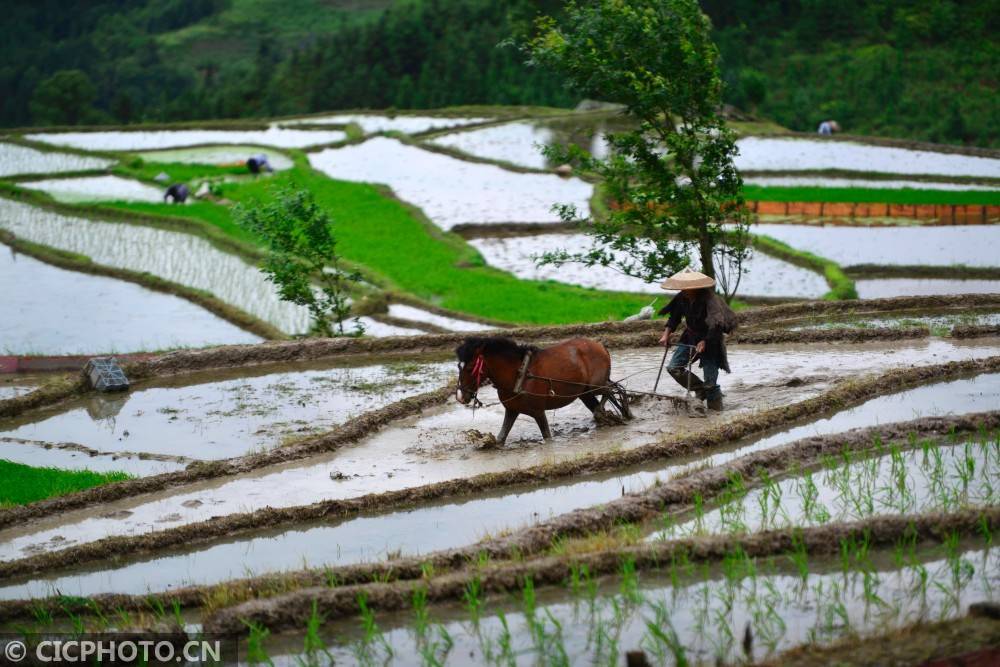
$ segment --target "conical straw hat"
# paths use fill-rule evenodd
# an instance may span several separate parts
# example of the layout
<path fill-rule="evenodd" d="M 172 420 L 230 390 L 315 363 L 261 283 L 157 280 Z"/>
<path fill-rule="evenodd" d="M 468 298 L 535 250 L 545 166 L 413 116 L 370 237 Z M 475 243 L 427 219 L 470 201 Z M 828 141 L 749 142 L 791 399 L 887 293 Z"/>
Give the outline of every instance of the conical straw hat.
<path fill-rule="evenodd" d="M 661 289 L 672 290 L 697 289 L 701 288 L 712 287 L 715 285 L 715 280 L 702 273 L 693 270 L 688 267 L 666 279 L 661 285 Z"/>

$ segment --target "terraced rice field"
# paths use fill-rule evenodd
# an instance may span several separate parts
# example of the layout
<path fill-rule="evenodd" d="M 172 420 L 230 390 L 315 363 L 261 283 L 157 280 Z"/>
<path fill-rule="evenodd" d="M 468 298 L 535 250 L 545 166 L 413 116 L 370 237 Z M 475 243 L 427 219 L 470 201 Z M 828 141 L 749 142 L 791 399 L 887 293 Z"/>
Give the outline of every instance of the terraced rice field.
<path fill-rule="evenodd" d="M 104 169 L 112 165 L 113 161 L 105 158 L 81 156 L 77 154 L 43 151 L 28 147 L 7 143 L 0 143 L 0 177 L 94 170 Z"/>
<path fill-rule="evenodd" d="M 140 182 L 111 175 L 103 176 L 37 180 L 25 183 L 23 187 L 44 192 L 61 202 L 126 201 L 155 202 L 163 201 L 164 190 Z"/>
<path fill-rule="evenodd" d="M 860 296 L 947 295 L 883 300 L 812 301 L 740 310 L 741 326 L 730 337 L 723 413 L 707 411 L 659 367 L 661 321 L 516 329 L 518 340 L 542 345 L 576 336 L 598 337 L 611 353 L 613 377 L 630 392 L 634 418 L 620 423 L 598 421 L 580 401 L 547 415 L 553 436 L 543 440 L 531 418 L 520 417 L 502 448 L 493 439 L 506 409 L 487 385 L 475 410 L 455 402 L 457 343 L 507 320 L 444 310 L 434 294 L 417 298 L 389 280 L 376 252 L 354 301 L 365 337 L 261 341 L 309 331 L 309 314 L 280 300 L 249 259 L 256 250 L 246 237 L 232 238 L 227 206 L 284 179 L 340 179 L 389 186 L 364 196 L 399 198 L 427 238 L 450 250 L 456 282 L 472 267 L 498 280 L 549 280 L 538 287 L 586 297 L 611 289 L 650 301 L 658 287 L 593 267 L 538 268 L 531 256 L 553 249 L 583 250 L 587 239 L 561 227 L 551 205 L 566 202 L 590 212 L 594 184 L 548 173 L 533 144 L 573 137 L 599 146 L 607 118 L 574 127 L 574 114 L 464 128 L 493 118 L 344 112 L 272 123 L 269 130 L 178 130 L 45 133 L 37 141 L 122 154 L 114 175 L 56 178 L 58 172 L 107 169 L 111 159 L 0 145 L 0 175 L 43 173 L 54 178 L 10 181 L 0 206 L 5 242 L 48 260 L 4 250 L 0 278 L 16 287 L 1 298 L 0 369 L 57 368 L 65 372 L 0 375 L 0 459 L 29 465 L 35 474 L 112 473 L 111 477 L 25 505 L 0 505 L 0 632 L 158 628 L 236 635 L 247 659 L 280 664 L 621 664 L 626 652 L 641 651 L 653 665 L 790 660 L 797 650 L 831 651 L 869 640 L 889 648 L 897 631 L 926 635 L 927 657 L 951 657 L 928 624 L 940 621 L 972 651 L 987 645 L 969 605 L 997 602 L 1000 436 L 1000 349 L 994 225 L 854 227 L 766 224 L 753 230 L 788 244 L 751 259 L 739 294 L 781 301 L 818 300 L 849 274 Z M 926 186 L 997 177 L 998 158 L 832 141 L 752 136 L 741 140 L 744 164 L 768 187 L 839 177 L 841 188 L 869 187 L 862 172 L 892 173 L 892 187 Z M 185 163 L 196 177 L 220 173 L 197 165 L 228 165 L 274 146 L 275 180 L 229 182 L 195 207 L 115 206 L 81 203 L 149 197 L 158 189 L 122 176 L 153 177 L 160 162 Z M 104 395 L 87 389 L 70 360 L 36 355 L 148 352 L 121 358 L 132 390 Z M 346 125 L 416 137 L 376 136 L 328 148 L 347 137 Z M 233 307 L 278 333 L 252 334 L 218 303 Z M 333 188 L 322 199 L 336 225 L 346 206 Z M 830 177 L 800 172 L 822 169 L 856 172 Z M 144 272 L 162 291 L 138 286 Z"/>

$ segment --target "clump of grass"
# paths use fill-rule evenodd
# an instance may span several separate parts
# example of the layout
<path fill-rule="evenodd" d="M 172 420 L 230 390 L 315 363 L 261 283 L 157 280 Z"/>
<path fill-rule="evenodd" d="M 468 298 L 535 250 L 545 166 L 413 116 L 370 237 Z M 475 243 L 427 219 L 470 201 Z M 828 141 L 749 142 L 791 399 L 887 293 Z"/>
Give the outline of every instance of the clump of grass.
<path fill-rule="evenodd" d="M 0 506 L 11 506 L 27 504 L 52 497 L 64 495 L 106 484 L 123 481 L 134 477 L 124 472 L 113 472 L 101 473 L 88 470 L 73 471 L 49 467 L 36 467 L 0 460 Z"/>

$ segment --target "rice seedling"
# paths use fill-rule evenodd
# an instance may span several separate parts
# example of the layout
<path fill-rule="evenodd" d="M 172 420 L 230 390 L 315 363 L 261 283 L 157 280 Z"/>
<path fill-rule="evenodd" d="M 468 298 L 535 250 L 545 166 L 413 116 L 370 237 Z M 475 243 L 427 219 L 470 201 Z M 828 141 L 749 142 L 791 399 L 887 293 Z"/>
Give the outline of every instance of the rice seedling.
<path fill-rule="evenodd" d="M 264 648 L 264 642 L 270 634 L 270 631 L 262 625 L 255 623 L 246 623 L 248 630 L 246 659 L 250 665 L 265 664 L 273 667 L 274 663 Z"/>

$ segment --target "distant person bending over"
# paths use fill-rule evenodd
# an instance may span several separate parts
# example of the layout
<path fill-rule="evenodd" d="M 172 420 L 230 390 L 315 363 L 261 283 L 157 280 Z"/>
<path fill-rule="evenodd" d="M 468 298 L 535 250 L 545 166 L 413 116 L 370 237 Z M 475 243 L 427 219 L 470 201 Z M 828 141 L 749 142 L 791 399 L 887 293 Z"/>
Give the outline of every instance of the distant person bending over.
<path fill-rule="evenodd" d="M 840 127 L 836 120 L 828 120 L 821 122 L 818 128 L 818 134 L 828 136 L 840 131 Z"/>
<path fill-rule="evenodd" d="M 720 368 L 730 373 L 724 336 L 736 328 L 736 315 L 714 291 L 715 279 L 689 269 L 685 269 L 669 278 L 660 286 L 664 289 L 677 289 L 681 290 L 658 314 L 669 316 L 665 331 L 658 342 L 669 349 L 671 335 L 684 318 L 685 327 L 680 342 L 667 367 L 669 374 L 682 386 L 694 391 L 699 400 L 706 400 L 708 409 L 719 411 L 723 409 L 723 394 L 717 382 Z M 704 371 L 704 382 L 686 368 L 695 360 L 700 360 L 700 366 Z"/>
<path fill-rule="evenodd" d="M 181 183 L 179 184 L 174 184 L 168 187 L 164 195 L 164 201 L 168 203 L 181 204 L 185 202 L 189 195 L 189 190 L 186 184 Z"/>
<path fill-rule="evenodd" d="M 251 157 L 247 160 L 246 164 L 250 172 L 255 175 L 265 171 L 269 173 L 273 173 L 273 169 L 269 163 L 267 156 L 263 154 L 259 154 Z"/>

